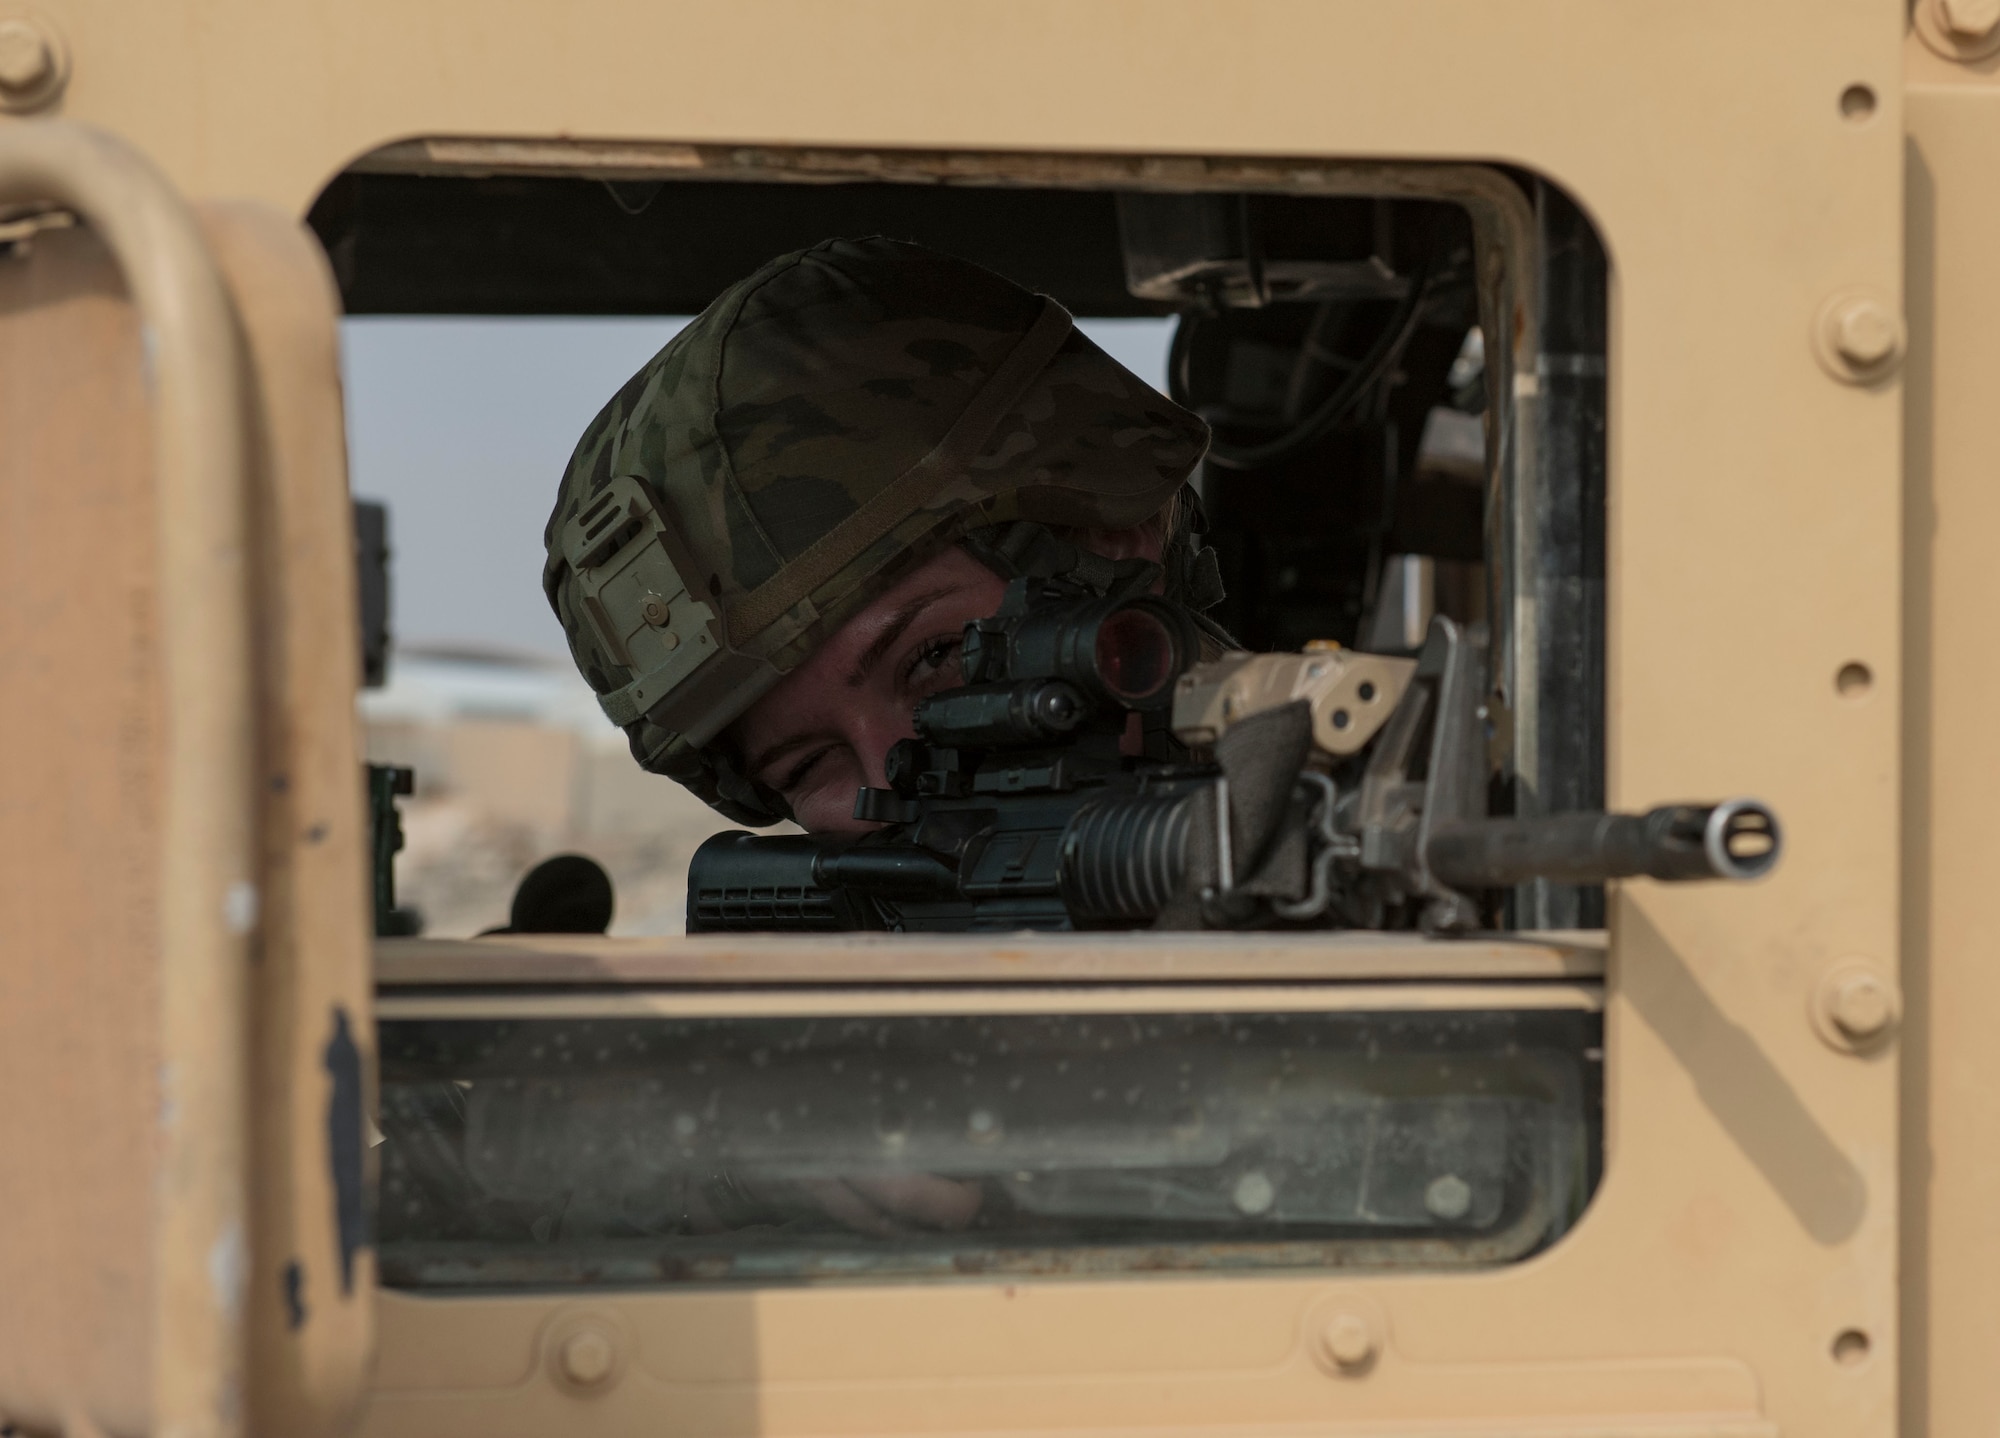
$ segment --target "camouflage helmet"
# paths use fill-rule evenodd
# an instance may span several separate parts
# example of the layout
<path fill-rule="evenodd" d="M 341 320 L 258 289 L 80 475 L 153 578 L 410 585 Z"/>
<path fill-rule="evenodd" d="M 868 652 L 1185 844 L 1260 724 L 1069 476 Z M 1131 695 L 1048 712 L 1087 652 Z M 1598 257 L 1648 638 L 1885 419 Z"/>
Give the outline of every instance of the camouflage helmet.
<path fill-rule="evenodd" d="M 830 241 L 775 259 L 726 291 L 622 387 L 585 431 L 569 463 L 545 536 L 544 588 L 565 629 L 574 659 L 643 768 L 675 778 L 732 819 L 771 823 L 786 813 L 778 797 L 739 774 L 715 736 L 901 575 L 978 527 L 1025 520 L 1052 526 L 1127 528 L 1160 513 L 1202 457 L 1208 428 L 1118 364 L 1080 332 L 1061 306 L 976 265 L 915 245 L 879 238 Z"/>

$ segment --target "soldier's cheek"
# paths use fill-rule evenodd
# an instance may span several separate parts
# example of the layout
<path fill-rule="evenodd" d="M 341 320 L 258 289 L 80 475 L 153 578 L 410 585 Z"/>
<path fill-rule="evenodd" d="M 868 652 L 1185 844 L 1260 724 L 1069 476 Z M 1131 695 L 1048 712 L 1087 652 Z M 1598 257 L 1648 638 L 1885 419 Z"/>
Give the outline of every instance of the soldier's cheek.
<path fill-rule="evenodd" d="M 873 827 L 852 818 L 858 789 L 868 781 L 862 767 L 850 753 L 837 758 L 830 756 L 818 766 L 825 773 L 815 772 L 810 787 L 790 797 L 794 814 L 800 826 L 814 833 L 862 833 Z"/>

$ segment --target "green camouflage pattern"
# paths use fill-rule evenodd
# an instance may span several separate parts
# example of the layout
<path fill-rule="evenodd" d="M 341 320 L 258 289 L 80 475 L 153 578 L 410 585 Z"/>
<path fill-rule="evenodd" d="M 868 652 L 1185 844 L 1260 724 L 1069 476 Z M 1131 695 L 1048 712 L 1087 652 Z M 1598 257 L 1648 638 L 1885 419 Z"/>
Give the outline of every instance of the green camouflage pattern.
<path fill-rule="evenodd" d="M 935 447 L 1044 309 L 1042 298 L 979 266 L 911 244 L 880 238 L 829 241 L 776 259 L 725 292 L 624 385 L 589 426 L 573 453 L 548 526 L 544 585 L 581 671 L 601 697 L 635 683 L 635 672 L 578 597 L 563 536 L 619 477 L 638 479 L 676 545 L 685 589 L 713 611 L 715 648 L 665 696 L 645 693 L 647 712 L 626 726 L 642 765 L 679 779 L 730 816 L 749 823 L 780 818 L 770 795 L 751 789 L 707 741 L 899 576 L 975 527 L 1025 519 L 1052 526 L 1123 528 L 1149 519 L 1172 499 L 1206 450 L 1208 429 L 1074 330 L 962 472 L 760 634 L 732 633 L 729 619 L 745 599 Z"/>

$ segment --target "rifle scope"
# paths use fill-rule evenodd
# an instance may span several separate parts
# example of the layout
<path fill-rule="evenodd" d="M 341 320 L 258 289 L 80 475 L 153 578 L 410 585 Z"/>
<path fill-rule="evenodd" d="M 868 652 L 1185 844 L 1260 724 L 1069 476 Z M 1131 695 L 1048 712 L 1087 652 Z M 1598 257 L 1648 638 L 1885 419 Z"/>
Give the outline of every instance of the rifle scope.
<path fill-rule="evenodd" d="M 1197 638 L 1183 610 L 1150 596 L 1119 600 L 1088 597 L 1071 603 L 1030 608 L 1026 613 L 998 615 L 966 625 L 962 654 L 966 684 L 974 685 L 1033 679 L 1062 679 L 1100 703 L 1123 709 L 1155 709 L 1171 702 L 1175 681 L 1196 656 Z"/>

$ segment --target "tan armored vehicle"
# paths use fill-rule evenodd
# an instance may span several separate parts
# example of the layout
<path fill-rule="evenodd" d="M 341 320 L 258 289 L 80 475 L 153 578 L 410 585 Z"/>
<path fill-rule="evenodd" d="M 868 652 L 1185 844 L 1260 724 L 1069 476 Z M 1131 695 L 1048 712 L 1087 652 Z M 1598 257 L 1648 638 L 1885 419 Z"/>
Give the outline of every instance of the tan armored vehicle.
<path fill-rule="evenodd" d="M 789 4 L 0 0 L 0 736 L 0 1416 L 20 1434 L 855 1434 L 1964 1435 L 2000 1422 L 2000 1047 L 1983 1034 L 2000 998 L 1988 942 L 2000 772 L 1991 757 L 2000 470 L 2000 9 L 1984 0 L 1425 3 Z M 1173 388 L 1216 426 L 1203 483 L 1236 631 L 1254 648 L 1416 654 L 1433 615 L 1484 635 L 1481 756 L 1496 811 L 1525 817 L 1754 793 L 1784 821 L 1784 861 L 1755 885 L 1521 881 L 1456 928 L 374 940 L 355 706 L 360 652 L 337 350 L 341 314 L 688 314 L 772 255 L 834 235 L 877 232 L 962 254 L 1089 316 L 1178 316 Z M 915 1175 L 975 1187 L 980 1214 L 959 1226 L 829 1222 L 824 1186 Z"/>

